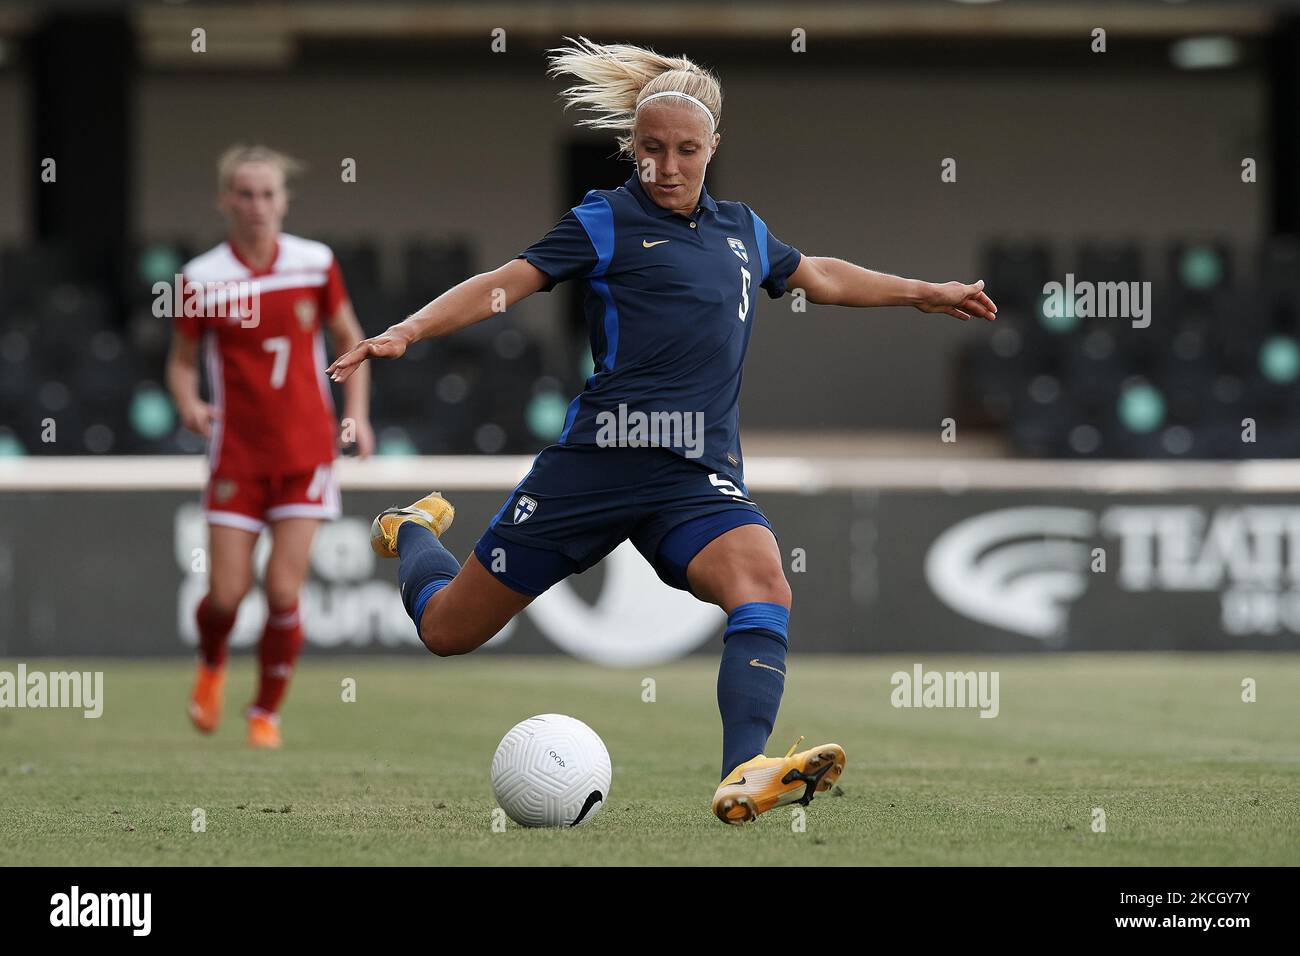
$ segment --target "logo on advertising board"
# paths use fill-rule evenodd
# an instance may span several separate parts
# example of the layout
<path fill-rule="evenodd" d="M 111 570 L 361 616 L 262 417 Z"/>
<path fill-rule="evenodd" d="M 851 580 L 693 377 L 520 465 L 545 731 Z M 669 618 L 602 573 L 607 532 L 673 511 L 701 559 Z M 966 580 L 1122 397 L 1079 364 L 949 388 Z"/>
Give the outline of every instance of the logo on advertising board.
<path fill-rule="evenodd" d="M 947 606 L 965 617 L 1055 646 L 1062 642 L 1071 607 L 1088 590 L 1101 547 L 1105 573 L 1114 575 L 1119 589 L 1129 594 L 1163 594 L 1169 601 L 1195 594 L 1217 594 L 1220 607 L 1220 628 L 1230 636 L 1300 634 L 1300 507 L 1285 505 L 1190 505 L 1142 504 L 1113 506 L 1099 510 L 1069 507 L 1021 507 L 982 512 L 950 526 L 932 542 L 925 559 L 925 576 L 933 593 Z"/>

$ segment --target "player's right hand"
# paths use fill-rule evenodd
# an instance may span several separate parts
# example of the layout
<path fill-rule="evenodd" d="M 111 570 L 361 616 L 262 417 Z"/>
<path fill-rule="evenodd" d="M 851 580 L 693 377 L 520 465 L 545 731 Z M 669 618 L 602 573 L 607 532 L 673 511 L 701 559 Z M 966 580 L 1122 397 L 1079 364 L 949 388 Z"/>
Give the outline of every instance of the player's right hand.
<path fill-rule="evenodd" d="M 343 383 L 358 366 L 368 358 L 400 358 L 405 352 L 408 344 L 405 337 L 388 330 L 380 335 L 363 340 L 346 353 L 338 357 L 326 370 L 326 374 L 336 383 Z"/>
<path fill-rule="evenodd" d="M 201 435 L 205 438 L 210 438 L 212 424 L 220 418 L 221 412 L 216 406 L 200 401 L 196 401 L 180 409 L 179 412 L 182 424 L 186 429 Z"/>

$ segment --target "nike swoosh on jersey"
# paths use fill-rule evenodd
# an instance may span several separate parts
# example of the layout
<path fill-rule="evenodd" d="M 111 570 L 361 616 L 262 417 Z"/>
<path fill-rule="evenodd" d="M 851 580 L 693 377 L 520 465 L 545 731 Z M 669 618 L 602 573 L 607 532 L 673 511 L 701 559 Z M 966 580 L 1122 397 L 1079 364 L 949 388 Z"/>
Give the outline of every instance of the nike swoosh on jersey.
<path fill-rule="evenodd" d="M 655 246 L 669 242 L 670 240 L 660 240 L 652 242 L 643 239 L 643 248 L 651 248 Z"/>

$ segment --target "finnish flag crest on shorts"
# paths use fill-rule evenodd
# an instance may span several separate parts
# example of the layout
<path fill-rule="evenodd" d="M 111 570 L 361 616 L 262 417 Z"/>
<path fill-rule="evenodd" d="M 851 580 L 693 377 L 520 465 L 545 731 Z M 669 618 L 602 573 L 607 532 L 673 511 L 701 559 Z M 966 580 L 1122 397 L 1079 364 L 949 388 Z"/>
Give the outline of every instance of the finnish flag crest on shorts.
<path fill-rule="evenodd" d="M 521 495 L 515 504 L 513 523 L 518 524 L 522 523 L 533 514 L 537 507 L 536 501 L 530 497 L 525 495 Z"/>
<path fill-rule="evenodd" d="M 729 237 L 727 240 L 729 246 L 736 255 L 739 258 L 746 263 L 749 263 L 746 247 L 741 239 Z"/>

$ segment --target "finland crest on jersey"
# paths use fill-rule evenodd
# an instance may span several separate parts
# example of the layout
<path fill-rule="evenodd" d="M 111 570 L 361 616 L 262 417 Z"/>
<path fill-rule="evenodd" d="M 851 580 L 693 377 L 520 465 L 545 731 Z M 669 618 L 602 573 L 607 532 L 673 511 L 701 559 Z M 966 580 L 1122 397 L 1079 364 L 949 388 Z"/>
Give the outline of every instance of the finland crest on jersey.
<path fill-rule="evenodd" d="M 521 495 L 515 505 L 513 523 L 518 524 L 522 523 L 535 512 L 537 506 L 537 502 L 529 496 Z"/>
<path fill-rule="evenodd" d="M 739 259 L 748 264 L 749 261 L 746 248 L 742 240 L 735 238 L 728 237 L 727 241 L 729 246 Z"/>

